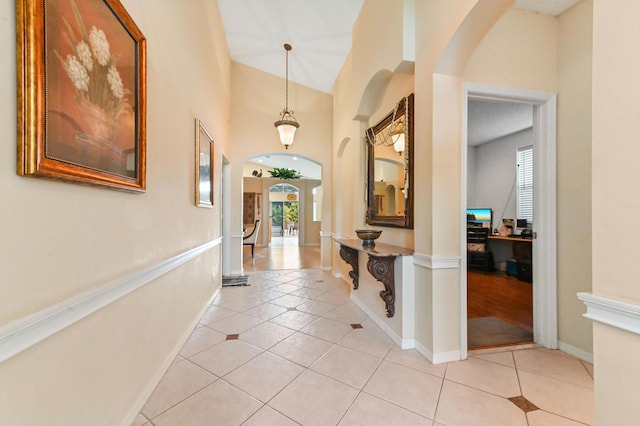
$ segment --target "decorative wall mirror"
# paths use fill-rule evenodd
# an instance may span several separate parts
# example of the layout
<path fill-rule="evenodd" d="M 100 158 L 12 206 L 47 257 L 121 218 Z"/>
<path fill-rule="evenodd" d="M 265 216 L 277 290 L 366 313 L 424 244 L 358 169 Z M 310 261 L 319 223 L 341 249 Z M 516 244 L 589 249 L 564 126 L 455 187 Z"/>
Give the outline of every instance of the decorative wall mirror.
<path fill-rule="evenodd" d="M 400 101 L 391 112 L 377 124 L 366 131 L 365 138 L 368 150 L 367 161 L 367 211 L 366 222 L 371 225 L 406 228 L 413 228 L 413 93 Z"/>

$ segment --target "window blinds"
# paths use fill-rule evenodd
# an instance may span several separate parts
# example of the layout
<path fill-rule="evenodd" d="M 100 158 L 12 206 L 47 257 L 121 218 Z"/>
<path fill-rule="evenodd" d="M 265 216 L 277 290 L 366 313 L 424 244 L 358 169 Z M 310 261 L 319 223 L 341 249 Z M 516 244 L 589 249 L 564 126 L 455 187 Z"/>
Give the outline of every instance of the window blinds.
<path fill-rule="evenodd" d="M 533 146 L 526 146 L 528 147 L 519 148 L 517 152 L 517 218 L 522 219 L 527 219 L 528 222 L 533 223 L 534 191 L 533 158 Z"/>

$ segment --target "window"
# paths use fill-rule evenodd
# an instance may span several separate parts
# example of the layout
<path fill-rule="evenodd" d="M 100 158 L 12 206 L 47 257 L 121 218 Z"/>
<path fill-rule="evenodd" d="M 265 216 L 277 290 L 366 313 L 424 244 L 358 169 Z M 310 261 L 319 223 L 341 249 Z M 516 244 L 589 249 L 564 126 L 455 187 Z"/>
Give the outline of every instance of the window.
<path fill-rule="evenodd" d="M 533 158 L 533 146 L 526 146 L 528 147 L 519 148 L 517 152 L 517 218 L 522 219 L 527 219 L 528 223 L 533 223 L 534 191 Z"/>

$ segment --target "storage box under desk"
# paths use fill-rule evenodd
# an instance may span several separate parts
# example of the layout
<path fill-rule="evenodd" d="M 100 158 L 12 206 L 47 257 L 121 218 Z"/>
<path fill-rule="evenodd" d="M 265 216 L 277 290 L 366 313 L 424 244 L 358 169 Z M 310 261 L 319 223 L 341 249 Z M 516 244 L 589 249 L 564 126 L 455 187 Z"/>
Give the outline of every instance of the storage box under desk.
<path fill-rule="evenodd" d="M 518 264 L 523 263 L 529 264 L 521 267 L 529 270 L 528 277 L 531 276 L 532 250 L 532 240 L 523 238 L 496 236 L 489 236 L 488 240 L 490 248 L 494 253 L 494 257 L 497 263 L 500 262 L 507 262 L 513 259 L 516 263 L 516 270 L 514 274 L 520 276 Z M 525 273 L 521 276 L 527 276 L 527 274 Z M 531 282 L 530 277 L 528 282 Z"/>

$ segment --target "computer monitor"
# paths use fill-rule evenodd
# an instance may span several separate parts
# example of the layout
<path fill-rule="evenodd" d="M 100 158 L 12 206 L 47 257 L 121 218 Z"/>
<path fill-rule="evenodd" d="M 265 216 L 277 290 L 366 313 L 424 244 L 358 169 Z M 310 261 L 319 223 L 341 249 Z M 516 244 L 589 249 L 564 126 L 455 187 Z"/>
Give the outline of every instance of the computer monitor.
<path fill-rule="evenodd" d="M 492 228 L 492 208 L 467 208 L 467 222 L 468 226 L 475 226 L 486 227 L 490 229 Z"/>

